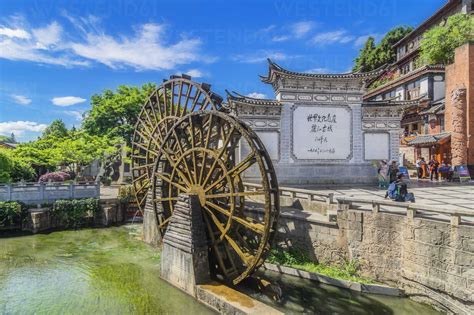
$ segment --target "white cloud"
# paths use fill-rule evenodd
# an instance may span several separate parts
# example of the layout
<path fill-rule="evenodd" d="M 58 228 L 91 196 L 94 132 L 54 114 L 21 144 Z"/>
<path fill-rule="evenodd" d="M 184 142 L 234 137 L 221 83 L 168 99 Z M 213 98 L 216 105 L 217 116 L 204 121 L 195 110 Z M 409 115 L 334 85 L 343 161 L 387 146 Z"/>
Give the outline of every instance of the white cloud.
<path fill-rule="evenodd" d="M 303 72 L 306 73 L 314 74 L 325 73 L 331 73 L 331 70 L 327 68 L 322 67 L 320 68 L 315 68 L 309 69 Z"/>
<path fill-rule="evenodd" d="M 6 27 L 0 27 L 0 36 L 5 36 L 11 38 L 28 39 L 30 38 L 30 34 L 26 31 L 22 29 L 14 29 Z"/>
<path fill-rule="evenodd" d="M 76 66 L 86 66 L 90 63 L 88 61 L 74 59 L 67 55 L 54 55 L 55 51 L 45 50 L 39 47 L 34 43 L 29 41 L 25 42 L 16 41 L 11 39 L 0 40 L 0 58 L 18 61 L 28 61 L 46 64 L 59 65 L 67 67 Z"/>
<path fill-rule="evenodd" d="M 270 38 L 274 42 L 280 42 L 287 41 L 291 39 L 300 39 L 306 35 L 314 28 L 316 24 L 311 21 L 301 21 L 292 24 L 281 29 L 280 34 L 275 35 Z"/>
<path fill-rule="evenodd" d="M 40 124 L 36 122 L 26 121 L 11 121 L 7 122 L 0 122 L 0 134 L 9 135 L 13 133 L 18 136 L 19 136 L 23 135 L 26 131 L 37 132 L 41 132 L 48 126 L 45 124 Z"/>
<path fill-rule="evenodd" d="M 70 116 L 74 118 L 78 121 L 82 121 L 84 111 L 78 111 L 73 110 L 69 111 L 63 111 L 64 114 L 68 116 Z"/>
<path fill-rule="evenodd" d="M 108 34 L 99 27 L 99 19 L 92 16 L 84 17 L 65 16 L 75 27 L 76 33 L 64 32 L 64 27 L 55 21 L 45 26 L 37 28 L 14 28 L 0 25 L 0 58 L 18 61 L 27 61 L 45 64 L 59 65 L 67 67 L 88 66 L 95 62 L 103 64 L 113 69 L 129 67 L 139 70 L 166 70 L 173 69 L 178 65 L 183 65 L 198 61 L 209 63 L 216 61 L 214 57 L 201 54 L 200 50 L 202 45 L 200 38 L 181 36 L 173 40 L 165 39 L 165 25 L 151 23 L 138 25 L 132 35 L 117 34 L 113 35 Z"/>
<path fill-rule="evenodd" d="M 172 44 L 166 45 L 163 38 L 165 26 L 151 23 L 140 26 L 134 37 L 128 37 L 122 36 L 118 39 L 112 37 L 105 34 L 96 34 L 88 33 L 84 43 L 72 43 L 70 46 L 75 54 L 84 58 L 96 61 L 112 68 L 119 68 L 127 66 L 140 70 L 149 70 L 172 69 L 177 65 L 186 64 L 204 59 L 204 56 L 199 55 L 198 50 L 201 44 L 200 40 L 196 38 L 183 38 Z"/>
<path fill-rule="evenodd" d="M 37 47 L 45 49 L 50 45 L 54 45 L 58 43 L 61 39 L 62 31 L 62 27 L 55 21 L 43 28 L 32 29 L 32 33 L 37 41 Z"/>
<path fill-rule="evenodd" d="M 284 35 L 277 35 L 272 37 L 272 41 L 277 42 L 281 42 L 286 41 L 290 39 L 290 36 Z"/>
<path fill-rule="evenodd" d="M 308 21 L 302 21 L 295 23 L 291 26 L 292 32 L 295 36 L 296 38 L 300 38 L 302 37 L 312 30 L 314 26 L 314 22 Z"/>
<path fill-rule="evenodd" d="M 253 98 L 260 99 L 265 99 L 266 97 L 266 95 L 262 93 L 254 92 L 247 94 L 246 96 Z"/>
<path fill-rule="evenodd" d="M 191 69 L 185 72 L 184 73 L 194 78 L 199 78 L 204 76 L 204 74 L 201 70 L 197 69 Z"/>
<path fill-rule="evenodd" d="M 257 51 L 258 52 L 247 54 L 241 54 L 235 55 L 231 57 L 232 60 L 243 63 L 258 63 L 266 61 L 268 57 L 269 58 L 275 61 L 282 61 L 298 57 L 299 56 L 289 56 L 281 52 L 273 51 L 261 50 Z"/>
<path fill-rule="evenodd" d="M 345 30 L 336 30 L 338 31 L 333 31 L 320 33 L 315 35 L 312 39 L 312 43 L 319 45 L 323 45 L 334 44 L 338 43 L 341 44 L 346 44 L 354 40 L 356 38 L 355 37 L 351 35 Z"/>
<path fill-rule="evenodd" d="M 85 99 L 80 97 L 72 96 L 67 96 L 63 97 L 55 97 L 51 99 L 51 101 L 54 105 L 58 106 L 62 106 L 64 107 L 73 105 L 85 102 L 87 100 Z"/>
<path fill-rule="evenodd" d="M 25 96 L 21 95 L 11 95 L 11 98 L 18 104 L 23 105 L 27 105 L 31 103 L 32 101 L 31 99 Z"/>

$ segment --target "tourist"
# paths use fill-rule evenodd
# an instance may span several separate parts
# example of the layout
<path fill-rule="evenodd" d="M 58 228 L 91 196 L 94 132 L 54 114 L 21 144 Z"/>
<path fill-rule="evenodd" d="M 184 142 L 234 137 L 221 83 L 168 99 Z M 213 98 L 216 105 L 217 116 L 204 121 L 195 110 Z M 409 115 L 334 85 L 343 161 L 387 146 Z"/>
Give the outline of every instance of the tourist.
<path fill-rule="evenodd" d="M 381 189 L 388 188 L 388 172 L 389 168 L 388 164 L 386 160 L 383 160 L 379 162 L 378 174 L 379 188 Z"/>
<path fill-rule="evenodd" d="M 436 159 L 432 158 L 429 163 L 430 169 L 430 180 L 433 181 L 433 177 L 435 177 L 436 180 L 439 180 L 439 163 Z"/>
<path fill-rule="evenodd" d="M 399 173 L 399 169 L 396 161 L 392 161 L 391 165 L 389 167 L 388 174 L 389 172 L 389 177 L 390 181 L 388 182 L 393 183 L 397 178 L 397 173 Z"/>
<path fill-rule="evenodd" d="M 385 196 L 385 198 L 389 197 L 392 200 L 400 202 L 407 202 L 405 201 L 415 202 L 415 197 L 413 193 L 409 193 L 407 188 L 407 184 L 404 182 L 402 173 L 398 173 L 396 177 L 396 181 L 390 184 Z"/>
<path fill-rule="evenodd" d="M 418 179 L 422 178 L 422 174 L 423 174 L 421 166 L 421 160 L 419 157 L 416 161 L 416 163 L 417 175 Z"/>
<path fill-rule="evenodd" d="M 421 178 L 427 178 L 428 176 L 428 167 L 426 162 L 424 158 L 422 156 L 420 162 L 421 170 L 421 174 L 422 172 Z"/>

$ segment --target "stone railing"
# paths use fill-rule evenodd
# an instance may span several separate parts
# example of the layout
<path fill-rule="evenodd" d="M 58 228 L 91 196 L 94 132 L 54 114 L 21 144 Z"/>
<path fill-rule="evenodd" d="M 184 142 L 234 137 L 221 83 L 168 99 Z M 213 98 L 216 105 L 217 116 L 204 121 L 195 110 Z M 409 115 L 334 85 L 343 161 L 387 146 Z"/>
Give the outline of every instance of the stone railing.
<path fill-rule="evenodd" d="M 28 204 L 45 203 L 50 203 L 56 200 L 61 199 L 90 198 L 100 198 L 100 184 L 95 182 L 77 183 L 55 183 L 20 183 L 16 184 L 0 185 L 0 201 L 20 201 Z"/>
<path fill-rule="evenodd" d="M 328 204 L 334 204 L 334 193 L 324 193 L 316 192 L 311 190 L 295 188 L 283 187 L 279 187 L 279 191 L 280 197 L 289 197 L 295 199 L 301 199 L 311 201 L 315 201 L 324 202 Z M 254 191 L 262 187 L 258 184 L 248 183 L 244 183 L 244 186 L 247 191 Z"/>
<path fill-rule="evenodd" d="M 377 200 L 357 198 L 345 196 L 336 196 L 332 193 L 316 192 L 311 190 L 285 187 L 279 187 L 279 194 L 281 199 L 286 197 L 311 202 L 322 202 L 328 205 L 334 205 L 340 210 L 352 209 L 356 210 L 378 212 L 383 212 L 401 215 L 405 215 L 410 218 L 419 217 L 426 217 L 424 218 L 434 217 L 439 220 L 446 221 L 451 221 L 451 225 L 459 225 L 463 218 L 470 218 L 471 223 L 474 223 L 474 212 L 472 211 L 459 209 L 449 210 L 438 207 L 417 204 L 406 202 L 396 202 L 389 200 Z M 245 190 L 254 191 L 262 187 L 260 184 L 244 183 Z M 384 207 L 389 207 L 399 209 L 400 211 L 384 209 Z"/>
<path fill-rule="evenodd" d="M 358 198 L 341 196 L 335 198 L 339 205 L 338 209 L 342 210 L 349 209 L 354 209 L 356 205 L 369 206 L 369 209 L 363 208 L 355 209 L 365 211 L 371 211 L 375 213 L 383 212 L 388 213 L 407 215 L 408 218 L 412 219 L 416 217 L 433 218 L 445 221 L 449 219 L 452 225 L 459 225 L 461 222 L 461 218 L 471 218 L 471 224 L 474 217 L 474 212 L 469 210 L 457 209 L 451 209 L 449 210 L 438 207 L 417 204 L 405 202 L 397 202 L 385 200 L 370 200 Z M 384 209 L 383 206 L 400 209 L 403 212 Z"/>

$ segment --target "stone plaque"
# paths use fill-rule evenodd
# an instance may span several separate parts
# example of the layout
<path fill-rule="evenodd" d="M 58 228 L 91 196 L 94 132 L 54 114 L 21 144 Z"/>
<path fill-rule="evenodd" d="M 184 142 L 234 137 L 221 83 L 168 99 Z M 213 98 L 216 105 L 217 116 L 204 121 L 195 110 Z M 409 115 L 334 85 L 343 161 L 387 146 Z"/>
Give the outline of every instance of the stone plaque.
<path fill-rule="evenodd" d="M 346 106 L 327 106 L 298 106 L 294 109 L 293 118 L 293 154 L 296 159 L 313 160 L 341 160 L 350 158 L 351 154 L 352 124 L 352 116 L 350 108 Z"/>
<path fill-rule="evenodd" d="M 389 160 L 389 152 L 390 148 L 389 135 L 388 133 L 364 133 L 364 156 L 365 160 L 384 160 L 382 159 Z"/>

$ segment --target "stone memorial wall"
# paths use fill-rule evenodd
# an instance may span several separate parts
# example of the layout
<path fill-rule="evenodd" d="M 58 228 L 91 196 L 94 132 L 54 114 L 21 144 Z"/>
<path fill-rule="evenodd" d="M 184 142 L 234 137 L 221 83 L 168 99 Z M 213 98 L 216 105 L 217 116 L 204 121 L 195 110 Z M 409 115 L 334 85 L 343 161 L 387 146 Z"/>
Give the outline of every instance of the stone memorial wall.
<path fill-rule="evenodd" d="M 275 166 L 279 182 L 283 184 L 336 184 L 369 183 L 376 181 L 376 168 L 372 165 L 379 160 L 399 160 L 400 120 L 403 113 L 403 105 L 388 106 L 384 103 L 365 104 L 361 101 L 365 91 L 366 82 L 378 75 L 379 71 L 366 73 L 328 74 L 312 74 L 291 72 L 270 61 L 267 77 L 262 77 L 262 81 L 272 85 L 276 100 L 256 99 L 233 93 L 228 95 L 228 102 L 234 114 L 244 121 L 257 132 L 270 154 Z M 253 175 L 251 171 L 244 174 L 249 181 Z M 245 153 L 247 148 L 241 147 L 240 152 Z"/>

